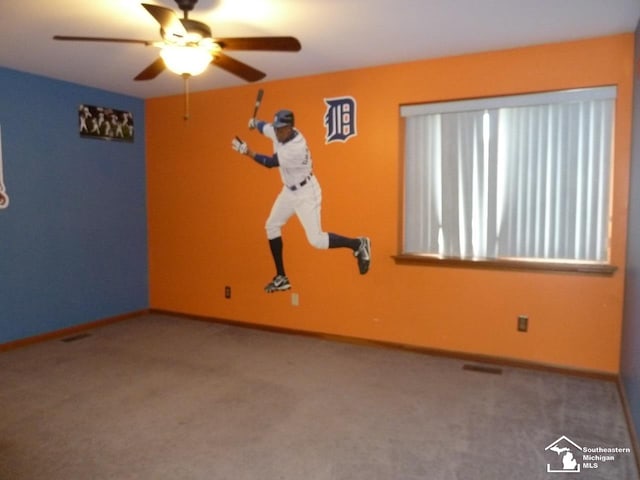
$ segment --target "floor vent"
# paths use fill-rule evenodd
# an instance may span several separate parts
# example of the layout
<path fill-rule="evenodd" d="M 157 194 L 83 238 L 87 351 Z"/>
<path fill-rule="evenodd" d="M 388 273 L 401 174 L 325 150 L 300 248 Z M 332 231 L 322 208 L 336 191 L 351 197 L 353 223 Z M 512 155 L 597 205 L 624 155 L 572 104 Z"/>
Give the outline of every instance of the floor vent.
<path fill-rule="evenodd" d="M 462 369 L 466 370 L 483 373 L 495 374 L 499 375 L 503 372 L 501 368 L 481 365 L 475 365 L 465 364 Z"/>
<path fill-rule="evenodd" d="M 72 336 L 64 338 L 60 341 L 67 343 L 78 341 L 91 336 L 91 334 L 87 333 L 81 333 L 83 334 L 79 334 Z"/>

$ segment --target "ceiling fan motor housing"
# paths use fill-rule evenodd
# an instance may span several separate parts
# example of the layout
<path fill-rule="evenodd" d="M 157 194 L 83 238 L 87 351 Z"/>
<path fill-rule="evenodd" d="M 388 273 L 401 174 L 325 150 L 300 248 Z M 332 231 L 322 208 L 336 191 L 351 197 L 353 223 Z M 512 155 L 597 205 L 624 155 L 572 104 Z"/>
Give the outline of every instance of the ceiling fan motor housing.
<path fill-rule="evenodd" d="M 186 35 L 178 34 L 164 30 L 164 28 L 160 28 L 161 35 L 163 39 L 171 44 L 176 44 L 188 46 L 198 45 L 202 39 L 211 39 L 212 35 L 210 27 L 202 22 L 188 19 L 179 19 L 186 32 Z"/>
<path fill-rule="evenodd" d="M 209 26 L 204 23 L 198 21 L 187 19 L 182 19 L 180 20 L 184 27 L 186 31 L 190 34 L 195 34 L 200 35 L 201 38 L 211 38 L 211 30 Z"/>

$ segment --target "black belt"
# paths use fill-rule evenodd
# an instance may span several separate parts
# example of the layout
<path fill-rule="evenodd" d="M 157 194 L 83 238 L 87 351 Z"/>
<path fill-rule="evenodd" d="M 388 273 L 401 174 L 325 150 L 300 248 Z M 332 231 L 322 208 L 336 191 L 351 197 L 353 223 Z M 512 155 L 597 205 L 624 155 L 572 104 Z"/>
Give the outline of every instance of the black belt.
<path fill-rule="evenodd" d="M 310 173 L 303 181 L 298 184 L 291 186 L 287 186 L 288 189 L 292 191 L 295 191 L 304 186 L 310 181 L 311 177 L 313 177 L 313 173 Z"/>

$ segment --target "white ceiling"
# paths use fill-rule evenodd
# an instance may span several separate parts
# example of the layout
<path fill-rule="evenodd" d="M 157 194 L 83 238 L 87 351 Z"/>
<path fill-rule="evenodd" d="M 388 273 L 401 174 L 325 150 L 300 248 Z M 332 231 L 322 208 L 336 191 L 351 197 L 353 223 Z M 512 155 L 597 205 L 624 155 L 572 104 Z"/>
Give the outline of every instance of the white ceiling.
<path fill-rule="evenodd" d="M 267 73 L 266 81 L 363 67 L 560 41 L 579 39 L 634 31 L 640 17 L 640 0 L 200 0 L 188 18 L 208 23 L 215 37 L 288 35 L 297 37 L 303 46 L 300 52 L 228 52 L 226 53 Z M 65 42 L 51 40 L 53 35 L 97 36 L 160 40 L 159 25 L 140 4 L 140 0 L 3 0 L 0 12 L 0 66 L 143 98 L 183 93 L 183 81 L 167 70 L 154 80 L 137 82 L 132 78 L 157 58 L 159 49 L 136 44 Z M 246 83 L 216 66 L 210 66 L 204 74 L 191 80 L 191 91 L 223 88 Z M 176 10 L 182 16 L 174 0 L 144 0 Z"/>

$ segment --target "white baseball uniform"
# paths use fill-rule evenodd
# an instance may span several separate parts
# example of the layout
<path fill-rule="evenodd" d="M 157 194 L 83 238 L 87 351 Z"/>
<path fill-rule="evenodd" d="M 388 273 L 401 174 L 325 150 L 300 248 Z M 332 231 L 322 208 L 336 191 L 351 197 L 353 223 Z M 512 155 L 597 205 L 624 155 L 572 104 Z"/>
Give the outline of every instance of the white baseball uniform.
<path fill-rule="evenodd" d="M 281 236 L 281 228 L 293 214 L 297 216 L 303 227 L 310 245 L 320 249 L 327 249 L 329 245 L 329 235 L 321 229 L 321 211 L 322 193 L 320 185 L 312 170 L 312 158 L 306 140 L 300 131 L 294 128 L 292 136 L 284 142 L 278 142 L 273 124 L 260 121 L 256 121 L 257 130 L 273 141 L 274 157 L 278 164 L 268 164 L 264 156 L 258 156 L 257 161 L 263 160 L 265 166 L 278 166 L 283 184 L 283 188 L 275 200 L 265 226 L 268 239 L 273 239 Z"/>

